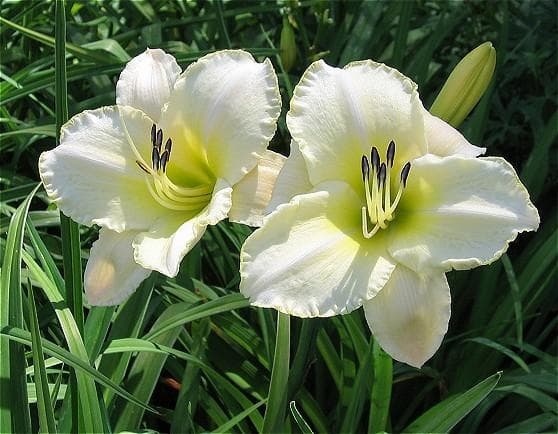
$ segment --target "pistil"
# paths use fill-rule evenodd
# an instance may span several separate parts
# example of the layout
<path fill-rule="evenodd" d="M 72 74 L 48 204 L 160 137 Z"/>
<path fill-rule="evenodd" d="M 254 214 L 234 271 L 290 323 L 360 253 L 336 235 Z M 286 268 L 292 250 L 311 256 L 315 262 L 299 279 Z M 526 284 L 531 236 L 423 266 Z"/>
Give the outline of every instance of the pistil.
<path fill-rule="evenodd" d="M 397 193 L 393 203 L 391 200 L 391 170 L 394 164 L 395 152 L 395 144 L 392 140 L 388 146 L 386 157 L 386 162 L 381 162 L 377 148 L 373 147 L 371 151 L 371 165 L 366 156 L 362 156 L 361 163 L 361 168 L 365 190 L 366 206 L 362 207 L 362 230 L 365 238 L 370 238 L 376 234 L 378 230 L 387 228 L 389 221 L 393 220 L 394 216 L 394 212 L 402 196 L 410 170 L 411 166 L 410 162 L 407 162 L 402 169 Z M 372 230 L 368 230 L 368 219 L 373 226 Z M 372 184 L 370 187 L 370 177 L 372 177 Z"/>

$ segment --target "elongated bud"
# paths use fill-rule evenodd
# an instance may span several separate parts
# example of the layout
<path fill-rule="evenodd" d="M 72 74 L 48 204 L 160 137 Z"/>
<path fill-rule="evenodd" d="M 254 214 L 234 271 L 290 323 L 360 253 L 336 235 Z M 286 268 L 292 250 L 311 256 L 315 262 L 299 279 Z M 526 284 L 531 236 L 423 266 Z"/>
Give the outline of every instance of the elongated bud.
<path fill-rule="evenodd" d="M 287 16 L 284 16 L 280 38 L 280 54 L 281 60 L 283 67 L 286 72 L 290 71 L 296 62 L 296 55 L 297 57 L 295 34 L 294 29 Z"/>
<path fill-rule="evenodd" d="M 496 52 L 491 42 L 485 42 L 466 55 L 457 65 L 451 73 L 430 109 L 430 113 L 444 120 L 454 127 L 459 126 L 479 101 L 490 83 L 496 65 Z"/>

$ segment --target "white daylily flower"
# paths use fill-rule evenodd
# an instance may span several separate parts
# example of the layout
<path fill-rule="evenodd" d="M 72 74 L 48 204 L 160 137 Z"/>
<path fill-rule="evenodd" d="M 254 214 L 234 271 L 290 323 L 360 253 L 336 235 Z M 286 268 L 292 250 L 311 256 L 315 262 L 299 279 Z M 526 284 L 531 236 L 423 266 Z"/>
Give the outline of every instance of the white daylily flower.
<path fill-rule="evenodd" d="M 262 218 L 273 184 L 284 158 L 265 149 L 275 131 L 281 103 L 276 76 L 269 60 L 258 64 L 249 53 L 238 50 L 227 50 L 207 55 L 189 66 L 183 73 L 173 57 L 158 49 L 149 49 L 127 63 L 116 85 L 117 105 L 81 112 L 62 127 L 59 147 L 40 155 L 39 171 L 47 193 L 63 212 L 81 224 L 101 226 L 99 239 L 94 243 L 85 273 L 85 289 L 89 303 L 97 305 L 117 304 L 130 295 L 153 269 L 171 277 L 177 275 L 181 260 L 202 236 L 206 228 L 229 216 L 234 221 L 256 223 Z"/>
<path fill-rule="evenodd" d="M 419 367 L 434 354 L 447 330 L 450 313 L 450 292 L 444 273 L 452 269 L 465 269 L 489 263 L 497 259 L 519 232 L 537 229 L 539 222 L 538 214 L 512 167 L 502 158 L 475 158 L 485 150 L 472 145 L 456 130 L 424 109 L 414 83 L 394 69 L 370 61 L 354 62 L 339 70 L 319 61 L 308 67 L 295 91 L 286 120 L 293 138 L 291 153 L 277 179 L 269 208 L 278 207 L 247 240 L 241 254 L 241 290 L 255 306 L 270 307 L 298 317 L 328 316 L 347 313 L 363 305 L 369 326 L 381 345 L 394 359 Z"/>

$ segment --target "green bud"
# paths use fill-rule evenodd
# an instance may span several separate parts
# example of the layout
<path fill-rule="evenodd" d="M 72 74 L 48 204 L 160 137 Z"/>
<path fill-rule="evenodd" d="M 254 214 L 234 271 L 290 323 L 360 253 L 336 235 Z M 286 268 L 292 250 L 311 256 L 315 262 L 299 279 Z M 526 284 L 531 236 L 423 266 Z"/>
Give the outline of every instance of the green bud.
<path fill-rule="evenodd" d="M 485 42 L 466 55 L 457 65 L 451 73 L 430 109 L 432 114 L 444 120 L 455 127 L 459 126 L 478 102 L 488 87 L 495 69 L 496 59 L 496 52 L 491 42 Z"/>
<path fill-rule="evenodd" d="M 294 65 L 296 61 L 297 52 L 296 51 L 296 45 L 294 29 L 287 16 L 284 16 L 282 29 L 280 37 L 280 55 L 282 64 L 285 71 L 288 72 Z"/>

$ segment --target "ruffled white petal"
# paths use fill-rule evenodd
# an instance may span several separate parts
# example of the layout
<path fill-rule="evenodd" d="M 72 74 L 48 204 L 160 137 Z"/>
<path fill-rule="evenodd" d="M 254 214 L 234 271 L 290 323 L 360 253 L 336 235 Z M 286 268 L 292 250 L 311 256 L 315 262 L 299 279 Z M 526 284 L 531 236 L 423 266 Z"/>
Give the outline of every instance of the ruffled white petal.
<path fill-rule="evenodd" d="M 197 215 L 186 218 L 184 213 L 173 213 L 162 217 L 151 227 L 149 231 L 140 233 L 133 241 L 134 253 L 134 258 L 137 263 L 146 268 L 157 271 L 169 277 L 175 277 L 178 273 L 182 259 L 195 245 L 201 238 L 208 225 L 214 225 L 226 218 L 231 206 L 232 189 L 226 181 L 218 180 L 210 203 Z"/>
<path fill-rule="evenodd" d="M 471 158 L 456 156 L 441 158 L 430 154 L 414 161 L 402 200 L 396 211 L 395 219 L 388 229 L 390 237 L 389 250 L 392 256 L 418 273 L 429 267 L 448 269 L 467 269 L 492 262 L 501 256 L 519 232 L 536 230 L 539 224 L 539 217 L 536 209 L 530 201 L 528 193 L 510 164 L 501 158 Z"/>
<path fill-rule="evenodd" d="M 385 286 L 374 298 L 364 303 L 364 310 L 369 327 L 383 349 L 392 357 L 397 360 L 418 368 L 431 358 L 439 347 L 447 330 L 451 311 L 450 300 L 450 290 L 444 274 L 440 272 L 429 274 L 418 274 L 403 266 L 398 265 Z"/>
<path fill-rule="evenodd" d="M 85 291 L 88 302 L 92 305 L 104 306 L 119 304 L 135 291 L 142 281 L 150 275 L 151 271 L 139 266 L 133 259 L 132 241 L 138 233 L 137 231 L 128 231 L 120 233 L 101 228 L 98 240 L 94 242 L 90 252 L 90 256 L 85 269 L 84 282 Z"/>
<path fill-rule="evenodd" d="M 343 179 L 355 187 L 361 183 L 361 155 L 369 155 L 372 146 L 376 146 L 383 159 L 390 141 L 395 140 L 397 147 L 395 167 L 396 172 L 408 161 L 427 152 L 423 120 L 423 108 L 414 83 L 394 69 L 371 61 L 354 62 L 342 69 L 331 67 L 321 60 L 310 65 L 296 87 L 287 116 L 287 124 L 294 140 L 298 142 L 307 163 L 310 181 L 315 185 L 325 180 Z"/>
<path fill-rule="evenodd" d="M 272 195 L 267 208 L 266 214 L 270 213 L 276 209 L 279 205 L 289 202 L 293 197 L 299 194 L 303 194 L 311 191 L 313 187 L 308 178 L 308 173 L 304 159 L 300 151 L 298 144 L 294 141 L 291 141 L 290 154 L 283 166 L 276 180 Z"/>
<path fill-rule="evenodd" d="M 156 218 L 167 211 L 154 201 L 146 186 L 144 173 L 136 163 L 137 156 L 132 150 L 123 125 L 144 160 L 150 161 L 150 133 L 152 120 L 140 111 L 129 107 L 120 107 L 113 106 L 83 112 L 75 116 L 62 127 L 60 145 L 52 150 L 41 154 L 39 161 L 39 172 L 48 195 L 65 214 L 82 224 L 89 225 L 96 224 L 118 232 L 134 229 L 147 229 Z"/>
<path fill-rule="evenodd" d="M 280 154 L 269 150 L 266 150 L 255 168 L 253 169 L 233 187 L 232 200 L 232 205 L 229 215 L 229 220 L 235 222 L 257 227 L 261 226 L 265 215 L 265 211 L 271 198 L 272 192 L 278 175 L 285 162 L 286 158 Z"/>
<path fill-rule="evenodd" d="M 438 117 L 431 115 L 428 111 L 424 110 L 424 115 L 425 129 L 428 148 L 429 153 L 442 157 L 454 155 L 461 155 L 471 157 L 476 157 L 485 153 L 486 149 L 471 144 L 467 140 L 459 131 Z"/>
<path fill-rule="evenodd" d="M 282 205 L 265 219 L 264 226 L 254 232 L 247 240 L 242 248 L 240 269 L 241 277 L 240 290 L 255 306 L 273 308 L 288 314 L 301 317 L 330 316 L 349 312 L 359 307 L 363 301 L 372 297 L 383 287 L 395 266 L 386 253 L 382 236 L 363 243 L 360 219 L 360 201 L 349 185 L 341 182 L 327 182 L 317 186 L 315 192 L 297 196 L 289 203 Z"/>
<path fill-rule="evenodd" d="M 173 150 L 174 155 L 169 164 L 169 170 L 186 173 L 202 165 L 217 178 L 226 179 L 231 185 L 235 184 L 256 165 L 259 158 L 266 149 L 276 129 L 276 122 L 280 112 L 281 101 L 276 75 L 269 59 L 259 64 L 249 53 L 239 50 L 224 50 L 205 56 L 188 67 L 176 83 L 169 102 L 161 117 L 161 125 L 166 134 L 173 138 L 173 142 L 179 144 Z"/>
<path fill-rule="evenodd" d="M 142 111 L 151 117 L 153 121 L 158 122 L 163 106 L 168 102 L 170 94 L 181 71 L 174 57 L 160 49 L 148 49 L 141 54 L 130 60 L 120 75 L 116 88 L 116 104 L 130 106 Z"/>

